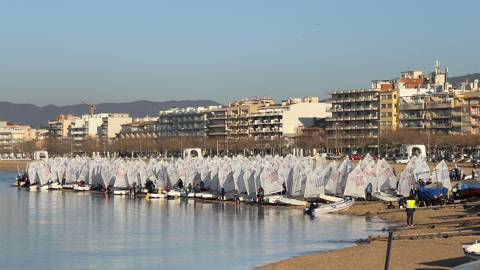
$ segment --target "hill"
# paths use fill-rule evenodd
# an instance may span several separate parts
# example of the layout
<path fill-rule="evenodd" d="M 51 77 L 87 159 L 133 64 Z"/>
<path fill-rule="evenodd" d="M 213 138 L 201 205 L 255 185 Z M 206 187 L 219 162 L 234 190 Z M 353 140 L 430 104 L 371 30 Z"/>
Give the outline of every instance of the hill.
<path fill-rule="evenodd" d="M 41 106 L 30 104 L 19 104 L 8 102 L 0 102 L 0 120 L 30 125 L 34 127 L 46 127 L 48 120 L 54 119 L 60 114 L 69 114 L 82 115 L 88 113 L 88 107 L 83 104 L 60 106 L 53 105 Z M 129 113 L 132 117 L 156 116 L 160 110 L 164 110 L 175 107 L 179 108 L 203 106 L 220 105 L 216 102 L 211 100 L 182 100 L 178 101 L 174 100 L 160 102 L 146 101 L 142 100 L 128 103 L 103 103 L 97 104 L 97 113 Z"/>

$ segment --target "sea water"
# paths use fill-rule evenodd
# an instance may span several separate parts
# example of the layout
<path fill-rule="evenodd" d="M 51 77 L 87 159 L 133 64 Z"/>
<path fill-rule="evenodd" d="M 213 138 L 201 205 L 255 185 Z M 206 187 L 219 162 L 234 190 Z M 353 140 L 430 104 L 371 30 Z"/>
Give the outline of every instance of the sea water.
<path fill-rule="evenodd" d="M 78 193 L 70 191 L 45 191 L 31 192 L 11 187 L 15 173 L 0 173 L 0 269 L 229 269 L 249 269 L 272 262 L 314 252 L 338 249 L 354 245 L 356 240 L 378 232 L 388 225 L 377 219 L 332 214 L 313 219 L 303 215 L 302 210 L 297 208 L 251 206 L 189 200 L 148 200 L 106 196 L 96 193 Z"/>

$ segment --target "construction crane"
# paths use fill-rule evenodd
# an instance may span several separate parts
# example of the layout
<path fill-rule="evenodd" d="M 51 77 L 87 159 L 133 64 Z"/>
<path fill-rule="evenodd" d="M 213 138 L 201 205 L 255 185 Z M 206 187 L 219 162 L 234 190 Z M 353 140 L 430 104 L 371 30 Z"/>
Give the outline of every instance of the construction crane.
<path fill-rule="evenodd" d="M 88 113 L 89 111 L 89 115 L 94 115 L 96 112 L 96 104 L 91 104 L 84 101 L 82 101 L 82 104 L 87 105 L 89 108 Z"/>

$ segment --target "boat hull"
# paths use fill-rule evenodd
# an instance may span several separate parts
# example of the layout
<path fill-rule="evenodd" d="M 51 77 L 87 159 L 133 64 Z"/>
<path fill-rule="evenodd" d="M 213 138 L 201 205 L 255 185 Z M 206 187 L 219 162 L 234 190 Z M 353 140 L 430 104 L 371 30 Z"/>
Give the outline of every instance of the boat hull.
<path fill-rule="evenodd" d="M 465 256 L 472 260 L 480 260 L 480 243 L 474 243 L 476 244 L 468 245 L 462 245 Z"/>
<path fill-rule="evenodd" d="M 344 200 L 338 202 L 327 204 L 322 205 L 315 209 L 309 213 L 308 211 L 310 211 L 309 208 L 305 209 L 305 213 L 315 216 L 323 214 L 331 213 L 348 210 L 352 205 L 353 205 L 354 201 L 353 199 L 342 199 Z"/>

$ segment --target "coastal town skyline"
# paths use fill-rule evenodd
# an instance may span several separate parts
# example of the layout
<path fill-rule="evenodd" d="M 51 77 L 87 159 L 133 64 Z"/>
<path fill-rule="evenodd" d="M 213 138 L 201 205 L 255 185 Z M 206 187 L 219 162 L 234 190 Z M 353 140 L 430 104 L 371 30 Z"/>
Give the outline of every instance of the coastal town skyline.
<path fill-rule="evenodd" d="M 151 2 L 136 3 L 103 1 L 98 3 L 89 0 L 70 6 L 57 1 L 42 2 L 24 1 L 15 3 L 2 4 L 0 23 L 16 27 L 0 30 L 3 37 L 0 53 L 4 65 L 0 66 L 2 100 L 43 105 L 54 103 L 58 105 L 75 104 L 82 100 L 98 103 L 131 101 L 141 99 L 154 100 L 210 99 L 223 103 L 247 96 L 270 96 L 276 100 L 291 96 L 315 96 L 326 97 L 330 90 L 368 87 L 370 79 L 380 78 L 393 79 L 398 70 L 429 70 L 436 58 L 449 65 L 455 76 L 478 71 L 479 56 L 475 49 L 480 37 L 475 34 L 475 13 L 479 4 L 473 1 L 461 5 L 453 2 L 436 5 L 433 1 L 390 3 L 371 1 L 359 3 L 345 1 L 332 3 L 316 2 L 244 2 L 235 4 L 210 1 L 202 4 L 190 2 L 185 5 L 179 3 Z M 453 14 L 462 14 L 453 20 L 444 21 Z M 457 42 L 460 36 L 466 42 Z"/>

